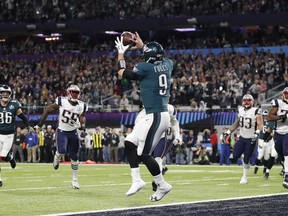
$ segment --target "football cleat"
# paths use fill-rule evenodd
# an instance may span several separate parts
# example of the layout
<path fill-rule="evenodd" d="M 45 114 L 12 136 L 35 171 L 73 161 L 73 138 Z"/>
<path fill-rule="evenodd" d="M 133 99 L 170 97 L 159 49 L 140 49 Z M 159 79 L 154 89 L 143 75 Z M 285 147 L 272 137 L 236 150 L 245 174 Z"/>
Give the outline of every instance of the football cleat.
<path fill-rule="evenodd" d="M 283 185 L 284 188 L 288 189 L 288 174 L 285 174 L 284 176 L 284 180 L 282 185 Z"/>
<path fill-rule="evenodd" d="M 257 174 L 259 168 L 257 167 L 255 167 L 254 170 L 254 174 Z"/>
<path fill-rule="evenodd" d="M 75 189 L 80 189 L 79 182 L 78 184 L 78 180 L 72 180 L 72 188 Z"/>
<path fill-rule="evenodd" d="M 14 157 L 9 161 L 12 169 L 14 169 L 16 166 L 16 162 L 14 158 Z"/>
<path fill-rule="evenodd" d="M 53 166 L 56 171 L 59 167 L 60 159 L 60 158 L 59 156 L 58 158 L 56 154 L 55 154 L 53 162 Z"/>
<path fill-rule="evenodd" d="M 166 175 L 165 174 L 168 170 L 167 166 L 166 168 L 165 166 L 162 170 L 162 175 Z"/>
<path fill-rule="evenodd" d="M 157 186 L 155 182 L 153 180 L 152 183 L 152 190 L 155 191 L 157 190 Z"/>
<path fill-rule="evenodd" d="M 240 181 L 240 184 L 247 184 L 248 180 L 247 182 L 247 177 L 243 176 L 242 177 Z"/>
<path fill-rule="evenodd" d="M 154 202 L 159 201 L 167 194 L 172 190 L 172 186 L 170 184 L 166 183 L 161 187 L 159 185 L 155 193 L 150 197 L 150 201 Z"/>
<path fill-rule="evenodd" d="M 0 187 L 4 186 L 3 185 L 3 183 L 1 179 L 0 180 Z"/>
<path fill-rule="evenodd" d="M 267 180 L 269 177 L 269 173 L 265 172 L 263 176 L 263 178 Z"/>
<path fill-rule="evenodd" d="M 126 196 L 130 196 L 133 195 L 145 187 L 146 184 L 145 183 L 142 179 L 138 180 L 137 180 L 133 182 L 132 183 L 132 184 L 129 190 L 127 191 Z"/>

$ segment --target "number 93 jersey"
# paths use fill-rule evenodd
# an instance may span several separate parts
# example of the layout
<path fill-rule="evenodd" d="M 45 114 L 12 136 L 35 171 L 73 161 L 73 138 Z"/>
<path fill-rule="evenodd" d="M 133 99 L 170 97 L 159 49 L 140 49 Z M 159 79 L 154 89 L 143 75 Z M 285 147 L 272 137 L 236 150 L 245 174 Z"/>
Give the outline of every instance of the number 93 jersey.
<path fill-rule="evenodd" d="M 256 118 L 257 114 L 261 115 L 261 111 L 259 108 L 253 107 L 247 110 L 243 107 L 240 107 L 238 111 L 239 122 L 240 130 L 240 136 L 247 139 L 250 139 L 254 137 L 254 134 L 257 128 L 257 122 Z"/>
<path fill-rule="evenodd" d="M 88 106 L 83 102 L 79 100 L 78 100 L 77 104 L 73 106 L 69 101 L 67 97 L 63 97 L 59 96 L 61 97 L 57 97 L 55 102 L 59 107 L 59 114 L 58 127 L 60 130 L 67 131 L 71 131 L 76 129 L 80 127 L 79 117 L 87 111 Z"/>

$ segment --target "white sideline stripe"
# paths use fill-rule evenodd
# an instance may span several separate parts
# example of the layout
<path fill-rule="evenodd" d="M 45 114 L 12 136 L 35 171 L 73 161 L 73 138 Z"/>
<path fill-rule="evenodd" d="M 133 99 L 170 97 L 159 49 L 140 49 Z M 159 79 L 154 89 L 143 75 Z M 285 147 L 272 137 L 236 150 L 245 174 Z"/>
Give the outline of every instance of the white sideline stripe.
<path fill-rule="evenodd" d="M 209 202 L 217 202 L 233 200 L 250 199 L 257 198 L 270 197 L 280 195 L 288 195 L 288 192 L 284 193 L 280 193 L 263 195 L 250 196 L 233 198 L 221 199 L 204 200 L 200 201 L 186 202 L 175 203 L 169 204 L 155 205 L 149 206 L 133 207 L 123 208 L 119 208 L 104 210 L 91 211 L 73 212 L 69 212 L 57 214 L 58 213 L 54 214 L 42 215 L 43 216 L 62 216 L 74 214 L 74 215 L 83 214 L 107 212 L 123 211 L 127 210 L 144 209 L 159 207 L 165 207 L 169 206 L 193 204 Z"/>

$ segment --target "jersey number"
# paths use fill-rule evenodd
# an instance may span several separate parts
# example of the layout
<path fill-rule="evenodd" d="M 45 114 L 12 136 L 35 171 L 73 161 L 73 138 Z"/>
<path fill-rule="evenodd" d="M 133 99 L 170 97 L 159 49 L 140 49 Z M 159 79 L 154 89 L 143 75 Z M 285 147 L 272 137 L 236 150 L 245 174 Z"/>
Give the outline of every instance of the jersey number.
<path fill-rule="evenodd" d="M 0 115 L 0 124 L 5 124 L 5 123 L 9 124 L 12 123 L 12 113 L 10 112 L 3 112 L 5 113 L 1 112 Z"/>
<path fill-rule="evenodd" d="M 78 119 L 80 115 L 76 113 L 73 113 L 67 110 L 64 110 L 62 116 L 63 117 L 61 121 L 64 123 L 69 123 L 67 124 L 73 125 L 77 122 L 77 118 Z"/>
<path fill-rule="evenodd" d="M 161 74 L 159 77 L 159 86 L 162 88 L 159 90 L 159 94 L 161 95 L 165 95 L 166 93 L 168 84 L 167 83 L 167 78 L 165 74 Z"/>
<path fill-rule="evenodd" d="M 250 129 L 252 126 L 252 119 L 250 118 L 243 118 L 241 115 L 239 122 L 240 127 L 245 127 L 243 128 Z"/>

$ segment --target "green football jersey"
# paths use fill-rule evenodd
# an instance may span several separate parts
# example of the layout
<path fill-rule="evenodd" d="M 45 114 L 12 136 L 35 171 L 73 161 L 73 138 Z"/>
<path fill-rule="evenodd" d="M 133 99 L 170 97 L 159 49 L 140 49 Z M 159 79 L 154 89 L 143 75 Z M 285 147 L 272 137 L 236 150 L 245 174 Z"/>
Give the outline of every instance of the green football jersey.
<path fill-rule="evenodd" d="M 16 113 L 19 108 L 21 108 L 21 104 L 16 100 L 12 100 L 5 106 L 0 105 L 0 134 L 7 134 L 14 133 L 15 129 L 15 123 Z"/>
<path fill-rule="evenodd" d="M 173 68 L 173 62 L 169 59 L 164 58 L 163 61 L 155 62 L 154 64 L 146 62 L 143 62 L 136 65 L 133 70 L 135 72 L 139 75 L 140 94 L 147 114 L 151 113 L 158 112 L 168 111 L 167 107 L 169 100 L 170 94 L 171 76 Z"/>
<path fill-rule="evenodd" d="M 273 131 L 275 126 L 275 123 L 271 121 L 268 121 L 264 120 L 263 123 L 263 129 L 264 130 L 260 131 L 259 135 L 259 139 L 263 139 L 264 137 L 264 135 L 268 128 L 270 128 L 271 131 Z M 266 141 L 270 141 L 272 138 L 272 137 L 270 134 Z"/>

